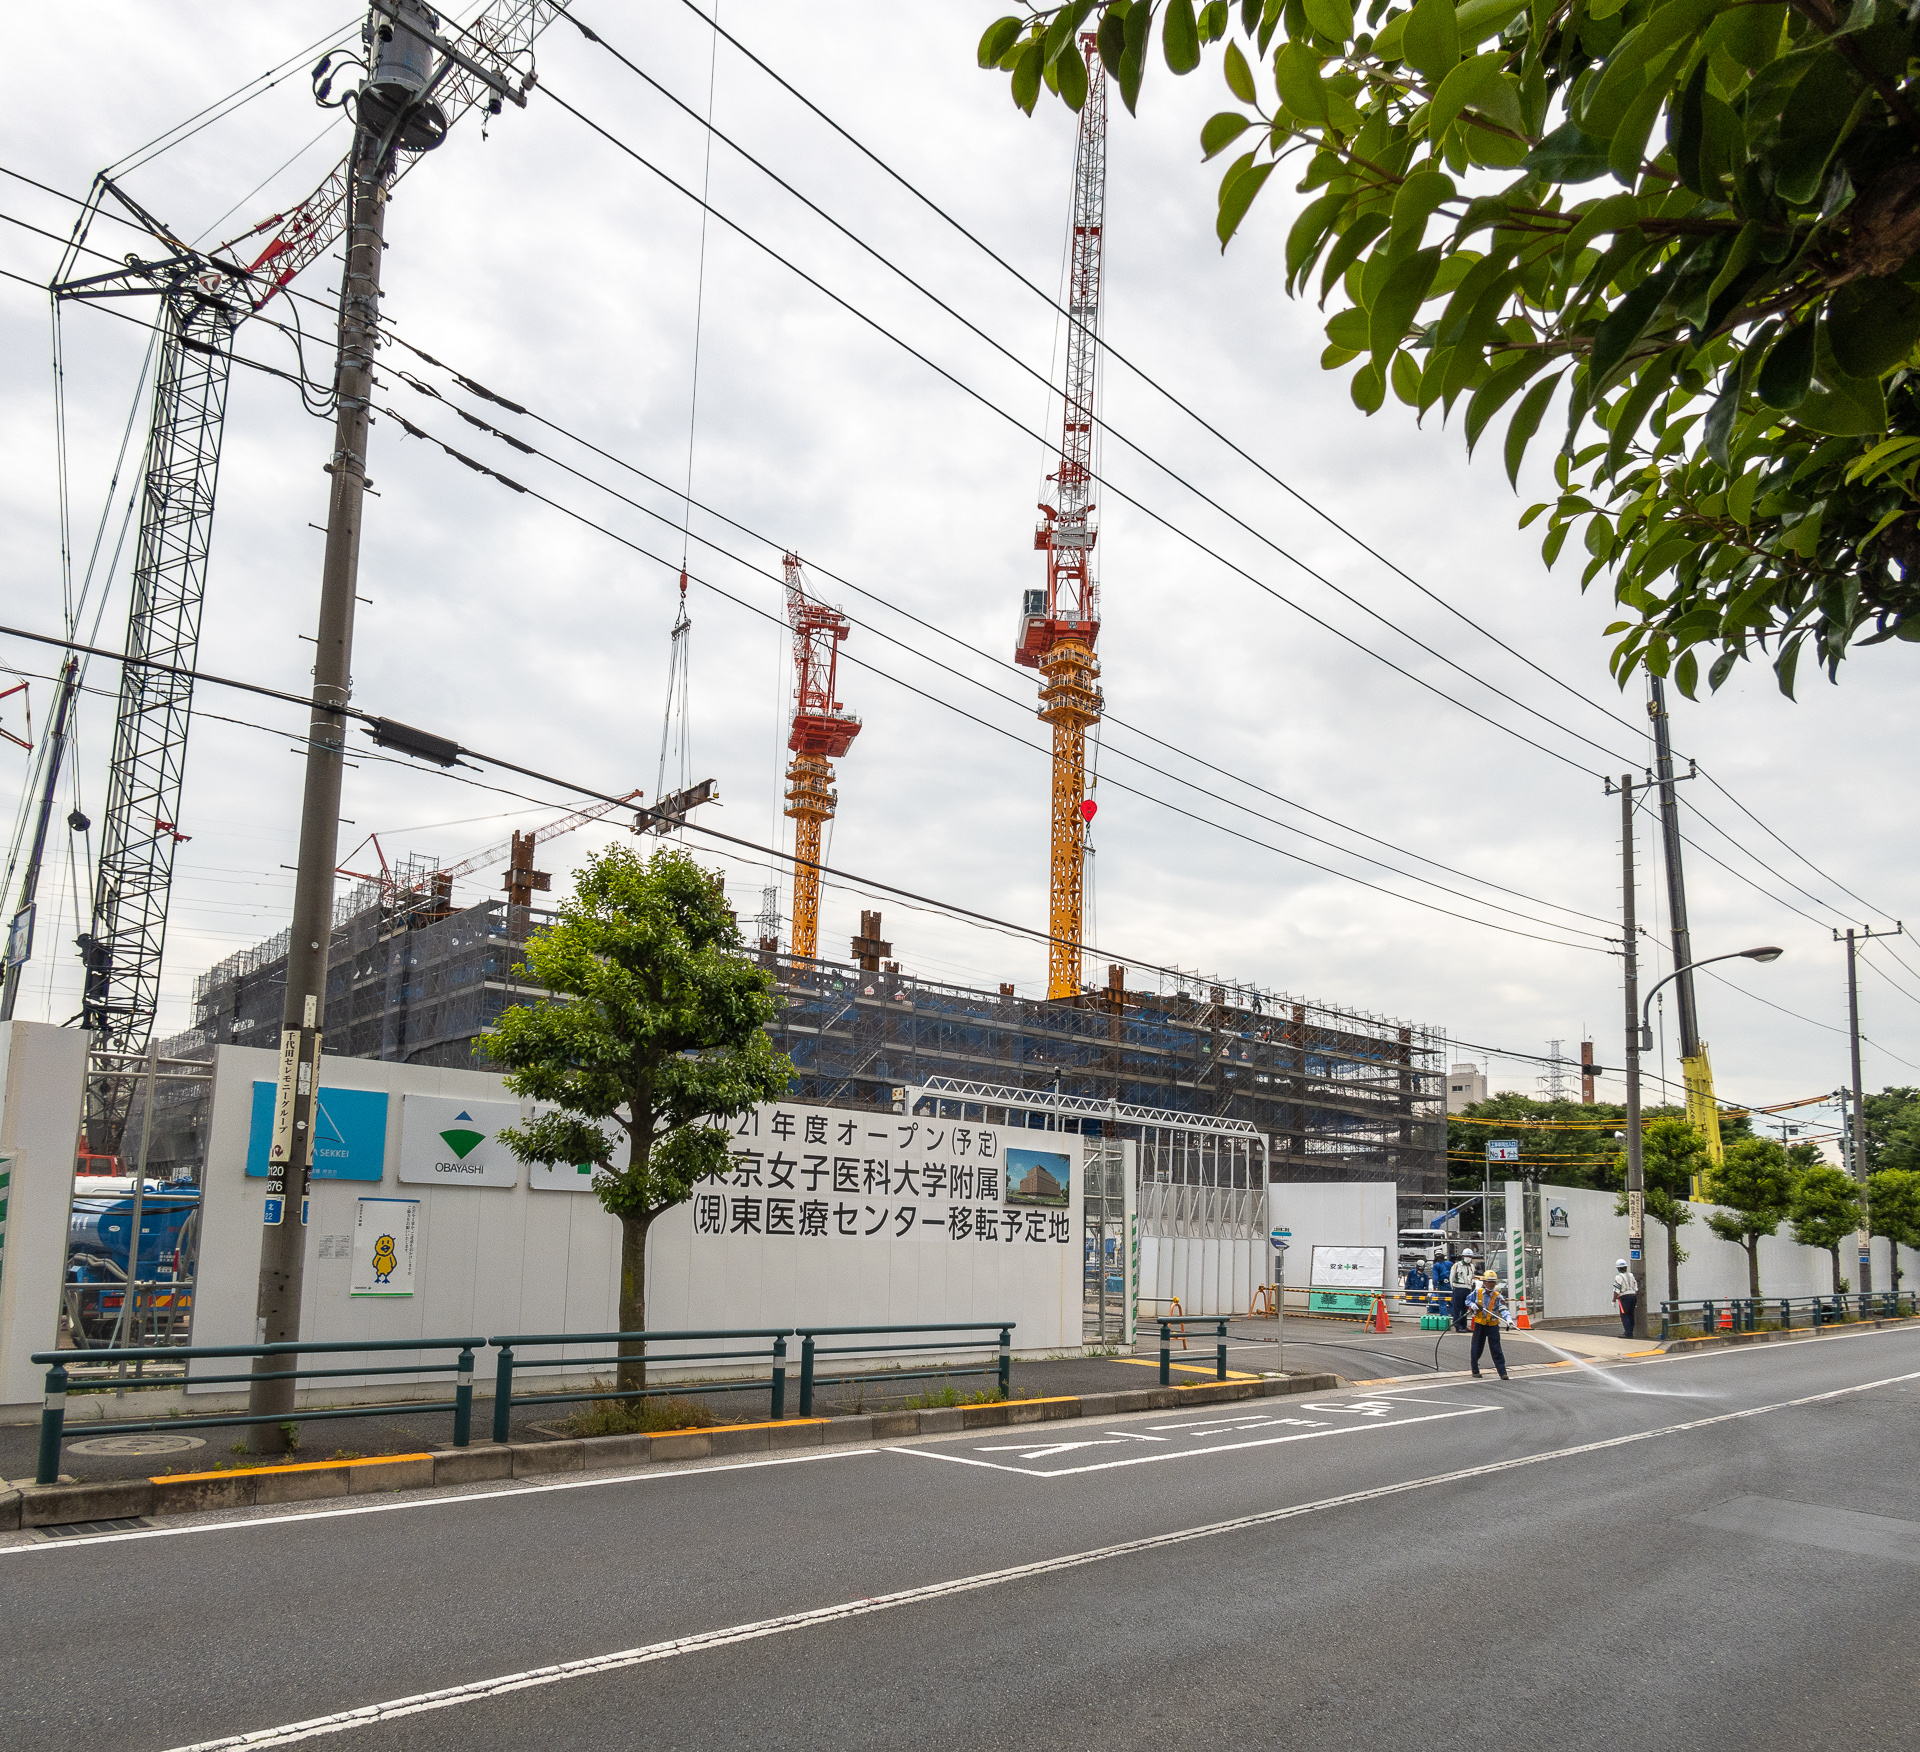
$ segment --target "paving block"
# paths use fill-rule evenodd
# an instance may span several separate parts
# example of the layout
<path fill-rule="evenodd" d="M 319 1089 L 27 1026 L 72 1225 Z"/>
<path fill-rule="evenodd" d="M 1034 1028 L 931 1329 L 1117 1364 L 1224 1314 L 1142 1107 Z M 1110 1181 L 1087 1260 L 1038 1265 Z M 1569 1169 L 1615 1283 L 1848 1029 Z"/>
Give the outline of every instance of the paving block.
<path fill-rule="evenodd" d="M 824 1441 L 828 1445 L 865 1442 L 875 1439 L 880 1433 L 874 1415 L 833 1417 L 826 1423 Z"/>
<path fill-rule="evenodd" d="M 180 1514 L 221 1511 L 252 1506 L 256 1500 L 256 1475 L 249 1472 L 228 1474 L 207 1474 L 172 1477 L 161 1476 L 152 1479 L 155 1514 Z"/>
<path fill-rule="evenodd" d="M 652 1438 L 644 1434 L 628 1433 L 583 1439 L 583 1467 L 589 1470 L 621 1466 L 649 1464 L 653 1458 Z"/>
<path fill-rule="evenodd" d="M 1049 1408 L 1044 1402 L 1015 1402 L 999 1408 L 1006 1413 L 1002 1421 L 1011 1425 L 1020 1425 L 1044 1422 Z"/>
<path fill-rule="evenodd" d="M 153 1487 L 149 1479 L 25 1487 L 20 1492 L 19 1526 L 23 1528 L 148 1515 L 153 1510 Z"/>
<path fill-rule="evenodd" d="M 298 1466 L 254 1472 L 255 1504 L 263 1505 L 342 1497 L 350 1493 L 352 1468 L 345 1466 Z"/>
<path fill-rule="evenodd" d="M 578 1471 L 584 1469 L 585 1449 L 583 1440 L 576 1439 L 555 1442 L 511 1444 L 513 1474 L 515 1478 Z"/>
<path fill-rule="evenodd" d="M 1004 1427 L 1012 1422 L 1037 1421 L 1021 1414 L 1028 1408 L 1000 1403 L 961 1407 L 965 1429 Z"/>
<path fill-rule="evenodd" d="M 1118 1402 L 1122 1395 L 1115 1393 L 1082 1395 L 1078 1402 L 1080 1416 L 1087 1418 L 1105 1418 L 1115 1415 L 1120 1409 Z"/>
<path fill-rule="evenodd" d="M 1082 1399 L 1075 1397 L 1052 1398 L 1039 1402 L 1041 1421 L 1052 1421 L 1081 1417 L 1085 1415 Z"/>
<path fill-rule="evenodd" d="M 438 1452 L 432 1458 L 432 1482 L 438 1486 L 462 1485 L 508 1478 L 513 1475 L 513 1454 L 510 1446 L 489 1444 Z"/>
<path fill-rule="evenodd" d="M 709 1442 L 709 1454 L 719 1456 L 768 1451 L 768 1431 L 763 1427 L 733 1429 L 719 1428 L 706 1432 Z"/>
<path fill-rule="evenodd" d="M 822 1446 L 826 1442 L 829 1425 L 823 1421 L 783 1422 L 768 1429 L 768 1448 L 773 1451 L 779 1451 Z"/>
<path fill-rule="evenodd" d="M 433 1455 L 422 1455 L 356 1465 L 350 1469 L 349 1494 L 363 1494 L 430 1487 L 435 1482 Z"/>
<path fill-rule="evenodd" d="M 873 1439 L 892 1439 L 916 1435 L 921 1432 L 920 1413 L 911 1411 L 875 1413 L 863 1420 L 847 1419 L 834 1419 L 835 1427 L 844 1422 L 865 1421 L 870 1426 L 868 1433 Z"/>
<path fill-rule="evenodd" d="M 709 1433 L 702 1431 L 692 1431 L 651 1436 L 653 1458 L 657 1462 L 707 1458 L 713 1452 Z"/>
<path fill-rule="evenodd" d="M 20 1524 L 20 1493 L 18 1489 L 0 1488 L 0 1532 L 7 1532 L 17 1530 Z"/>
<path fill-rule="evenodd" d="M 962 1407 L 928 1409 L 917 1412 L 919 1434 L 956 1433 L 967 1427 Z"/>
<path fill-rule="evenodd" d="M 1139 1412 L 1154 1409 L 1154 1398 L 1152 1389 L 1151 1390 L 1119 1391 L 1111 1395 L 1113 1414 L 1119 1414 Z"/>

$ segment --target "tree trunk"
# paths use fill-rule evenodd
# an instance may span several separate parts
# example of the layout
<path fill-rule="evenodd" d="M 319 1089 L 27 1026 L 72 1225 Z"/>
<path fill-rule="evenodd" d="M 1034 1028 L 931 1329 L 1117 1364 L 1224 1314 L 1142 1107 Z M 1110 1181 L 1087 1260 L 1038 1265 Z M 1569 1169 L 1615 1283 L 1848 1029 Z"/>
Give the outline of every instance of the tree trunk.
<path fill-rule="evenodd" d="M 1840 1247 L 1837 1243 L 1829 1249 L 1832 1269 L 1832 1290 L 1836 1296 L 1842 1293 L 1841 1284 L 1841 1272 Z"/>
<path fill-rule="evenodd" d="M 1678 1275 L 1679 1263 L 1678 1225 L 1666 1225 L 1668 1277 L 1668 1300 L 1677 1303 L 1680 1298 Z"/>
<path fill-rule="evenodd" d="M 645 1331 L 645 1253 L 651 1215 L 629 1212 L 621 1215 L 622 1237 L 620 1293 L 618 1311 L 619 1327 L 622 1332 Z M 619 1345 L 620 1361 L 617 1384 L 622 1392 L 642 1391 L 647 1385 L 644 1340 L 622 1340 Z"/>
<path fill-rule="evenodd" d="M 1746 1250 L 1748 1255 L 1750 1296 L 1756 1301 L 1760 1298 L 1760 1280 L 1757 1254 L 1759 1235 L 1752 1235 L 1746 1240 Z"/>

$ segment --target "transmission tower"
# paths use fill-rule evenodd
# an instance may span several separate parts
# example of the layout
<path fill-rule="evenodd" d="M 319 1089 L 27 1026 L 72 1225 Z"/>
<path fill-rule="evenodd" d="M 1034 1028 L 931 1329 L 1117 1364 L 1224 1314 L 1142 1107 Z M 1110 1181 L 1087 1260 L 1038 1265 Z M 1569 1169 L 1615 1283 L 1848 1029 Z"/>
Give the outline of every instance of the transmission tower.
<path fill-rule="evenodd" d="M 807 597 L 799 556 L 789 553 L 784 557 L 788 616 L 793 635 L 796 672 L 795 710 L 788 747 L 795 757 L 788 768 L 787 815 L 795 820 L 791 953 L 797 958 L 817 957 L 822 823 L 833 817 L 837 800 L 832 762 L 845 754 L 862 726 L 858 717 L 845 712 L 837 698 L 837 649 L 850 630 L 844 614 Z"/>
<path fill-rule="evenodd" d="M 1080 38 L 1089 68 L 1089 88 L 1080 112 L 1074 175 L 1067 292 L 1068 329 L 1061 446 L 1049 500 L 1043 500 L 1034 546 L 1048 555 L 1046 587 L 1025 592 L 1015 661 L 1042 673 L 1039 717 L 1053 728 L 1050 823 L 1049 998 L 1076 999 L 1081 991 L 1085 835 L 1092 808 L 1086 794 L 1086 732 L 1103 714 L 1095 647 L 1100 621 L 1092 554 L 1097 535 L 1092 518 L 1093 459 L 1106 163 L 1106 76 L 1091 33 Z"/>
<path fill-rule="evenodd" d="M 1556 1038 L 1548 1042 L 1548 1068 L 1536 1079 L 1542 1100 L 1563 1101 L 1572 1099 L 1572 1064 L 1564 1055 L 1564 1040 Z"/>

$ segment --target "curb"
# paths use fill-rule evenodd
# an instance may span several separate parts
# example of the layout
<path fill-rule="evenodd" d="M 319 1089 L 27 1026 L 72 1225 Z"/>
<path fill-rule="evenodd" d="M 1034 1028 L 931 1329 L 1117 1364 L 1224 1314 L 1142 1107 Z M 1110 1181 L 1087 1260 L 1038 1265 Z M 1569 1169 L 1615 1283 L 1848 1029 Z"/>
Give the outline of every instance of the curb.
<path fill-rule="evenodd" d="M 490 1443 L 420 1454 L 75 1484 L 35 1485 L 0 1492 L 0 1532 L 86 1522 L 236 1509 L 393 1491 L 468 1485 L 482 1482 L 904 1438 L 1332 1390 L 1346 1384 L 1338 1374 L 1325 1373 L 920 1410 L 727 1426 L 653 1435 L 631 1434 L 497 1445 Z"/>
<path fill-rule="evenodd" d="M 1914 1325 L 1920 1316 L 1903 1316 L 1895 1318 L 1881 1318 L 1833 1323 L 1823 1327 L 1749 1333 L 1725 1332 L 1684 1339 L 1669 1340 L 1654 1347 L 1663 1354 L 1685 1354 L 1697 1350 L 1766 1343 L 1803 1341 L 1832 1335 Z"/>

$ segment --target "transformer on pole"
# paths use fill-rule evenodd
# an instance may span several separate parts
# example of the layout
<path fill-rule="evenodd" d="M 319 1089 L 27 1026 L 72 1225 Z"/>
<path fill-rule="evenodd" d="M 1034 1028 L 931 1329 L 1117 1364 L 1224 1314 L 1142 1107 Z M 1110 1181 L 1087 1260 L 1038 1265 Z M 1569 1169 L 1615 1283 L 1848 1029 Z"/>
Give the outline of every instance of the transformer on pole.
<path fill-rule="evenodd" d="M 1089 66 L 1089 90 L 1080 111 L 1073 188 L 1067 293 L 1068 320 L 1062 437 L 1050 501 L 1044 501 L 1033 544 L 1047 555 L 1046 587 L 1025 592 L 1014 661 L 1042 673 L 1039 717 L 1053 729 L 1050 813 L 1049 999 L 1075 999 L 1081 994 L 1085 839 L 1091 808 L 1086 806 L 1086 734 L 1104 710 L 1095 647 L 1101 621 L 1092 558 L 1097 532 L 1093 525 L 1093 459 L 1106 165 L 1106 75 L 1091 33 L 1080 38 Z"/>
<path fill-rule="evenodd" d="M 817 958 L 822 823 L 833 817 L 837 800 L 832 762 L 845 754 L 862 726 L 859 717 L 845 712 L 837 698 L 837 647 L 850 631 L 846 615 L 807 596 L 799 556 L 789 553 L 784 557 L 788 618 L 793 633 L 796 674 L 795 708 L 788 746 L 795 757 L 788 768 L 787 815 L 795 820 L 791 954 L 802 959 Z"/>

